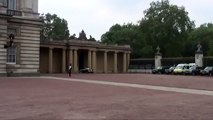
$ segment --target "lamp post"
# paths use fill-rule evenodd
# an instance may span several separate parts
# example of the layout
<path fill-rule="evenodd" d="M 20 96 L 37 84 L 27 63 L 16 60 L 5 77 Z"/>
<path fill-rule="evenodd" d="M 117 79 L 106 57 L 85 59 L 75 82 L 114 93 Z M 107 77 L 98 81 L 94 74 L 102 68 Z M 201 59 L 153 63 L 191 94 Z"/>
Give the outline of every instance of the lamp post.
<path fill-rule="evenodd" d="M 13 46 L 13 43 L 15 38 L 14 34 L 11 33 L 9 36 L 9 43 L 8 41 L 6 45 L 4 45 L 4 48 L 8 48 Z"/>

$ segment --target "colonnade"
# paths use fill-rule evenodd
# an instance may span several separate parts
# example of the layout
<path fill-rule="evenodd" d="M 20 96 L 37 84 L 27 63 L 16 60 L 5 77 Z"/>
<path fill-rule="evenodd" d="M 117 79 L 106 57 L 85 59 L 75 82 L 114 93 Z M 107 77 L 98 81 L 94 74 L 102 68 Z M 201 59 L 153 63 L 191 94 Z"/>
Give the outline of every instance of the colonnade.
<path fill-rule="evenodd" d="M 126 51 L 115 51 L 101 50 L 101 51 L 102 52 L 104 57 L 103 60 L 104 67 L 103 70 L 104 73 L 108 73 L 108 52 L 113 52 L 114 56 L 113 54 L 113 73 L 117 73 L 118 71 L 118 53 L 122 53 L 123 57 L 122 59 L 123 64 L 122 68 L 123 68 L 122 72 L 126 73 L 128 68 L 130 57 L 130 52 Z M 62 48 L 62 61 L 61 65 L 62 65 L 61 69 L 62 73 L 65 73 L 66 71 L 66 63 L 72 63 L 73 68 L 73 72 L 79 72 L 78 59 L 79 61 L 78 52 L 78 51 L 82 49 L 70 49 L 67 51 L 65 48 Z M 88 68 L 92 68 L 95 73 L 97 69 L 97 52 L 99 52 L 101 52 L 97 50 L 95 49 L 88 49 L 87 62 L 88 62 L 87 65 Z M 49 47 L 49 62 L 48 60 L 49 66 L 49 73 L 53 73 L 53 49 L 55 48 Z M 66 54 L 68 51 L 68 59 L 69 62 L 65 61 L 67 60 Z"/>

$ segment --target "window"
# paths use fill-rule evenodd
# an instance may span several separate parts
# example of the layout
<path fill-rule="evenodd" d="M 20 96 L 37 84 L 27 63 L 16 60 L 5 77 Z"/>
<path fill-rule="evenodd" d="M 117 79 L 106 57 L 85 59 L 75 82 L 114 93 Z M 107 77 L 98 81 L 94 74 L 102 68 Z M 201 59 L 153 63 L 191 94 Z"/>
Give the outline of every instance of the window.
<path fill-rule="evenodd" d="M 16 10 L 16 0 L 8 0 L 8 9 L 15 10 Z"/>
<path fill-rule="evenodd" d="M 11 47 L 7 48 L 7 63 L 10 64 L 16 64 L 16 47 Z"/>

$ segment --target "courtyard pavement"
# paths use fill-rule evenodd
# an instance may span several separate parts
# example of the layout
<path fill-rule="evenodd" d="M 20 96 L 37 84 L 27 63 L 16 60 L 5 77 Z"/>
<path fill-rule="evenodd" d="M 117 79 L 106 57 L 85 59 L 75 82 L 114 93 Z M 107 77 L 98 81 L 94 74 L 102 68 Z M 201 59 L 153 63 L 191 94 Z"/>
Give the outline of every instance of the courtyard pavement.
<path fill-rule="evenodd" d="M 73 74 L 71 78 L 64 74 L 60 74 L 56 75 L 47 75 L 40 77 L 12 77 L 8 78 L 0 77 L 0 120 L 8 120 L 12 119 L 23 120 L 66 120 L 87 119 L 92 120 L 107 119 L 105 120 L 114 119 L 159 119 L 194 119 L 213 119 L 213 77 L 191 76 L 156 75 L 146 74 Z"/>

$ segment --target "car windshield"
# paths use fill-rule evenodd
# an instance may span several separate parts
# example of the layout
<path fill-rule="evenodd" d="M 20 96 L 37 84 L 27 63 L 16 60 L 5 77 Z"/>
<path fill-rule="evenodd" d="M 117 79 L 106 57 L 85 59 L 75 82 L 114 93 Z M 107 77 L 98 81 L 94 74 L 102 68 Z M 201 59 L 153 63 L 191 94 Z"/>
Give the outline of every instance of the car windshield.
<path fill-rule="evenodd" d="M 189 69 L 191 67 L 189 66 L 184 66 L 184 69 Z"/>
<path fill-rule="evenodd" d="M 177 66 L 176 69 L 182 69 L 184 67 L 182 66 Z"/>
<path fill-rule="evenodd" d="M 194 63 L 190 63 L 189 66 L 192 67 L 197 65 Z"/>

